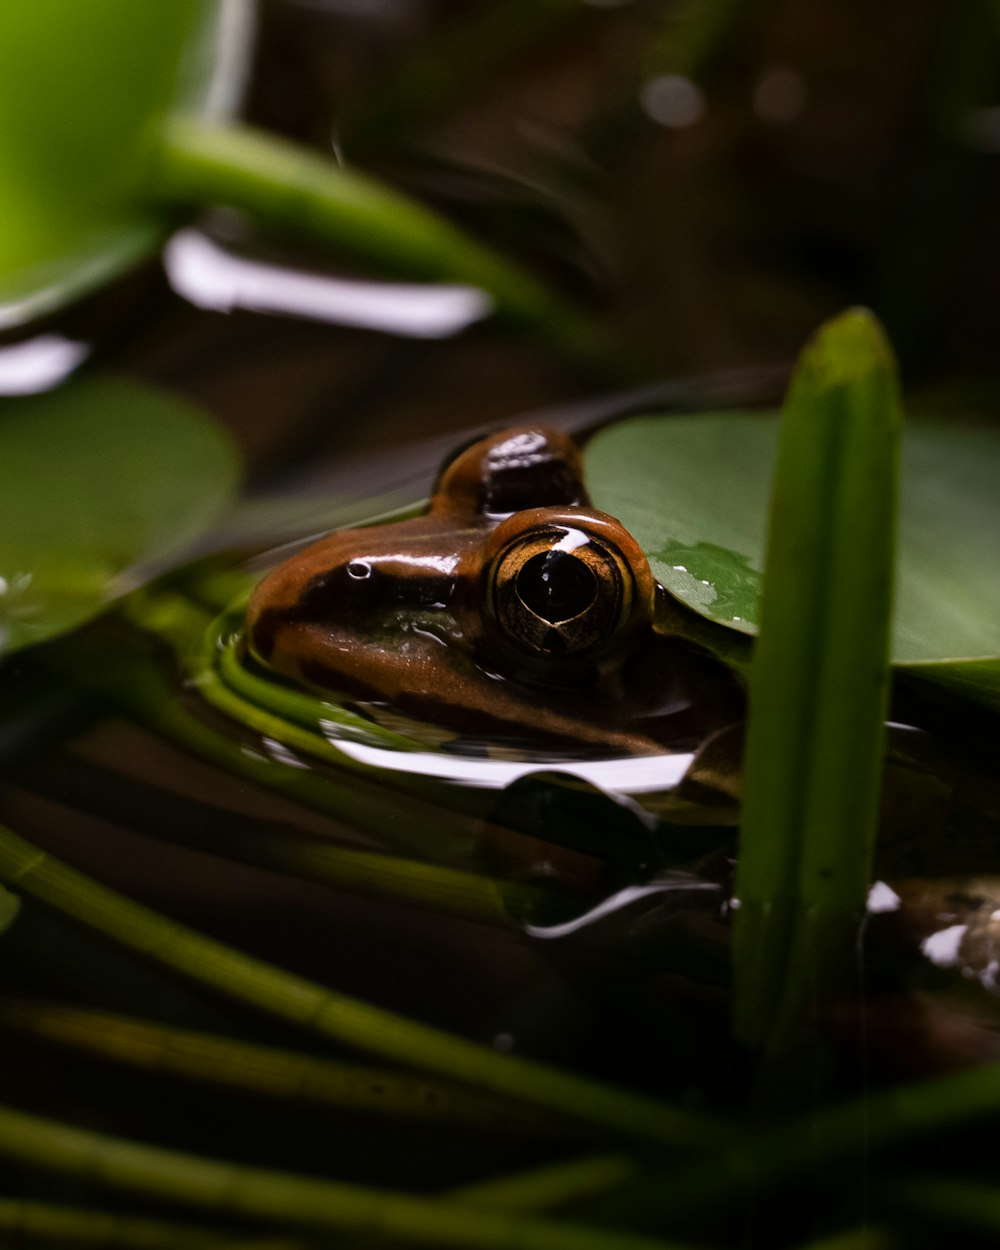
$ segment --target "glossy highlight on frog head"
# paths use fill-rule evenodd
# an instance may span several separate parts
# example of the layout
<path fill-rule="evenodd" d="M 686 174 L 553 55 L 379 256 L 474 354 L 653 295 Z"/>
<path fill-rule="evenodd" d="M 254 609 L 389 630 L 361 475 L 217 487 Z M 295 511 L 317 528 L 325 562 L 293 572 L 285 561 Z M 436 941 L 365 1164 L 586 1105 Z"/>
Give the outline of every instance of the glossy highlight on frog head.
<path fill-rule="evenodd" d="M 624 751 L 651 749 L 620 679 L 624 664 L 651 635 L 656 587 L 642 550 L 618 522 L 590 506 L 579 451 L 567 435 L 525 426 L 497 434 L 462 449 L 443 466 L 426 514 L 403 522 L 334 533 L 292 557 L 267 576 L 254 593 L 246 620 L 250 654 L 281 674 L 322 693 L 363 700 L 470 733 L 545 737 L 602 744 Z"/>

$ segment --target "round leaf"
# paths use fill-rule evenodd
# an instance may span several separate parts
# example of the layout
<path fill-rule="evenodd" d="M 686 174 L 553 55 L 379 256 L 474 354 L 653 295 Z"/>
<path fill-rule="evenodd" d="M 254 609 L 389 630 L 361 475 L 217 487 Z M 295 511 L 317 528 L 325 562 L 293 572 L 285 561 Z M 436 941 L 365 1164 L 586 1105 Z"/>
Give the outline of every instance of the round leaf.
<path fill-rule="evenodd" d="M 640 418 L 602 430 L 587 447 L 588 479 L 596 505 L 621 519 L 647 553 L 655 576 L 673 595 L 702 615 L 734 630 L 757 632 L 765 534 L 777 442 L 777 417 L 772 413 L 728 412 L 713 414 Z M 1000 433 L 990 427 L 918 420 L 907 427 L 903 439 L 900 535 L 893 660 L 991 702 L 1000 703 L 1000 578 L 996 573 L 1000 536 Z"/>
<path fill-rule="evenodd" d="M 237 460 L 227 438 L 202 411 L 165 393 L 122 380 L 92 379 L 44 394 L 5 402 L 0 408 L 0 654 L 34 643 L 83 622 L 100 611 L 126 584 L 121 575 L 137 564 L 178 552 L 207 527 L 232 497 L 237 479 Z"/>

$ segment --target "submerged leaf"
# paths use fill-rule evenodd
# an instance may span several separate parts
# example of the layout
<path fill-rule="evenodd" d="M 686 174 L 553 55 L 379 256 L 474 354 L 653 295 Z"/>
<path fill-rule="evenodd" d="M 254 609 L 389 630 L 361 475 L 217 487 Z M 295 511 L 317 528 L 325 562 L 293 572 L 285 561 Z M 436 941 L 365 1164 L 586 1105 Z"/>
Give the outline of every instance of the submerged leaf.
<path fill-rule="evenodd" d="M 90 379 L 50 393 L 8 401 L 0 407 L 0 654 L 42 641 L 97 614 L 119 590 L 130 588 L 121 575 L 137 564 L 179 552 L 213 520 L 232 497 L 237 481 L 237 459 L 224 433 L 195 406 L 147 387 L 117 379 Z"/>
<path fill-rule="evenodd" d="M 778 418 L 772 413 L 728 412 L 699 415 L 639 418 L 602 431 L 587 447 L 587 476 L 597 505 L 620 519 L 641 544 L 659 581 L 683 603 L 713 621 L 748 634 L 757 633 L 764 558 L 764 528 L 777 448 Z M 996 553 L 1000 545 L 1000 432 L 990 427 L 920 420 L 905 428 L 902 455 L 900 545 L 893 661 L 986 701 L 1000 704 L 1000 577 L 996 577 Z"/>

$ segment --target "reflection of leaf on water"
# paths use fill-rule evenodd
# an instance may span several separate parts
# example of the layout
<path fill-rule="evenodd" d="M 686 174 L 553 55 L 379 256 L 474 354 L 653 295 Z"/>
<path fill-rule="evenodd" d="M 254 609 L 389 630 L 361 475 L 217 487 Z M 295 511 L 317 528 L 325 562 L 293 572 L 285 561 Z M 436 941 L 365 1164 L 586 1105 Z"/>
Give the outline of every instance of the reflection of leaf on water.
<path fill-rule="evenodd" d="M 762 585 L 762 574 L 751 565 L 746 556 L 714 543 L 698 542 L 691 544 L 669 541 L 653 554 L 658 578 L 667 590 L 690 605 L 703 609 L 711 605 L 711 617 L 750 633 L 758 624 L 758 609 Z"/>

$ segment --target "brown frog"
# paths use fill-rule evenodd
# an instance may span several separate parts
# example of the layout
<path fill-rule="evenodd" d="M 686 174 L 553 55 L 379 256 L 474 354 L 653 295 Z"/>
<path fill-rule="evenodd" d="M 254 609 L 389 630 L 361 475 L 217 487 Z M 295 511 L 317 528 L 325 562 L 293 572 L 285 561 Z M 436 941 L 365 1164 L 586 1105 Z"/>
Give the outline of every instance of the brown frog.
<path fill-rule="evenodd" d="M 483 739 L 575 747 L 585 753 L 639 754 L 690 746 L 708 730 L 739 715 L 739 694 L 714 663 L 663 632 L 657 622 L 659 589 L 640 547 L 619 522 L 592 507 L 584 485 L 580 453 L 568 437 L 552 430 L 523 426 L 478 441 L 444 464 L 426 514 L 402 522 L 334 533 L 298 553 L 264 578 L 251 599 L 246 632 L 252 655 L 286 676 L 314 689 L 377 704 Z"/>

